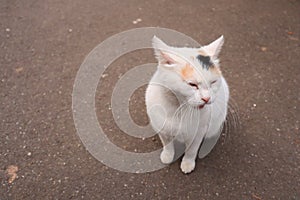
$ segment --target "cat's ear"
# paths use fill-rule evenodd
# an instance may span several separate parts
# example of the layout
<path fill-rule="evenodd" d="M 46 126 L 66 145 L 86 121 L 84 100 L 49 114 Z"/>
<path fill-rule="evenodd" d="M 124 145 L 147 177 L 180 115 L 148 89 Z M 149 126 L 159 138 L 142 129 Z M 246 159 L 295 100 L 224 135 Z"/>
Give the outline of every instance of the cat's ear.
<path fill-rule="evenodd" d="M 207 45 L 201 48 L 214 60 L 217 59 L 222 47 L 224 42 L 224 39 L 223 35 L 217 39 L 208 45 Z"/>
<path fill-rule="evenodd" d="M 171 53 L 171 47 L 166 44 L 161 40 L 158 37 L 154 36 L 152 40 L 152 47 L 154 48 L 154 52 L 159 63 L 159 64 L 167 67 L 171 67 L 175 66 L 178 62 L 175 60 L 177 60 L 175 55 Z"/>

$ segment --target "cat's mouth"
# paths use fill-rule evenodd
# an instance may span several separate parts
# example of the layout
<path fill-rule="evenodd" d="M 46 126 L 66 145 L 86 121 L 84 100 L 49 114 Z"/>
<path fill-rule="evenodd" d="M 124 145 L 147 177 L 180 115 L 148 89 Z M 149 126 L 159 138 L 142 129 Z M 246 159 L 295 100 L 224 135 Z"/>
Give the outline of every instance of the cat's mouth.
<path fill-rule="evenodd" d="M 210 105 L 212 103 L 210 102 L 206 103 L 204 103 L 204 104 L 196 106 L 198 107 L 196 108 L 201 109 L 207 105 Z"/>
<path fill-rule="evenodd" d="M 196 108 L 201 109 L 205 106 L 205 104 L 201 104 L 203 105 L 200 105 Z"/>
<path fill-rule="evenodd" d="M 191 106 L 195 109 L 199 109 L 199 110 L 205 107 L 206 106 L 208 106 L 213 102 L 209 101 L 211 102 L 204 103 L 200 103 L 200 102 L 196 104 L 191 104 Z"/>

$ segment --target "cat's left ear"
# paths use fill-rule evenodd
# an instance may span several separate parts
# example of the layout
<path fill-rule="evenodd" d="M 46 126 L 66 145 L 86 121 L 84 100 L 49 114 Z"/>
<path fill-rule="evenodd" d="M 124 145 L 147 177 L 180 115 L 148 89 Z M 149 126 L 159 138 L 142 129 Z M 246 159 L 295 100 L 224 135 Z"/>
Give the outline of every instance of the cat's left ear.
<path fill-rule="evenodd" d="M 164 66 L 165 67 L 172 67 L 178 63 L 178 58 L 172 52 L 171 54 L 172 50 L 171 47 L 166 44 L 161 40 L 158 37 L 154 36 L 152 40 L 152 46 L 153 46 L 156 57 L 160 65 Z"/>
<path fill-rule="evenodd" d="M 224 39 L 223 35 L 221 36 L 217 39 L 208 45 L 207 45 L 201 48 L 204 49 L 207 54 L 214 60 L 216 60 L 217 59 L 222 47 L 224 43 Z"/>

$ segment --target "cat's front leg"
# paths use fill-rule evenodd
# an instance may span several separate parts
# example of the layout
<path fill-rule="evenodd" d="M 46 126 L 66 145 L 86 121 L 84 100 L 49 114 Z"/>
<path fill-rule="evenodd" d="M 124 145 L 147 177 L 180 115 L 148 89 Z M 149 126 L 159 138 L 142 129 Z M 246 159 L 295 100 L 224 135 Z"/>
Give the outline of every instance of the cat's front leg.
<path fill-rule="evenodd" d="M 181 164 L 181 168 L 182 172 L 186 174 L 191 172 L 194 170 L 195 166 L 195 162 L 198 152 L 199 147 L 201 143 L 203 137 L 200 135 L 196 135 L 196 137 L 191 141 L 189 140 L 185 142 L 186 144 L 186 148 L 185 153 L 182 160 Z"/>
<path fill-rule="evenodd" d="M 159 136 L 163 145 L 163 149 L 160 155 L 161 162 L 165 164 L 169 164 L 173 161 L 175 153 L 174 145 L 173 141 L 173 137 L 163 134 L 159 134 Z"/>

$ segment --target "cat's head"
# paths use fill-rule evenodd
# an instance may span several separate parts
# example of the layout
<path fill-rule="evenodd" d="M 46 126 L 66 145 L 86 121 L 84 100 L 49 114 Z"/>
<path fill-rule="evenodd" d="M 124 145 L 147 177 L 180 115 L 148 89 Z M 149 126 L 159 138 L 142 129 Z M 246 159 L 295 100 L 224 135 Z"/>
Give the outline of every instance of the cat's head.
<path fill-rule="evenodd" d="M 159 63 L 158 68 L 161 74 L 162 83 L 182 98 L 184 98 L 183 101 L 195 107 L 202 108 L 207 104 L 213 103 L 222 83 L 222 74 L 219 65 L 218 55 L 224 42 L 223 36 L 208 45 L 197 48 L 178 48 L 169 46 L 154 35 L 152 42 L 155 53 Z"/>

